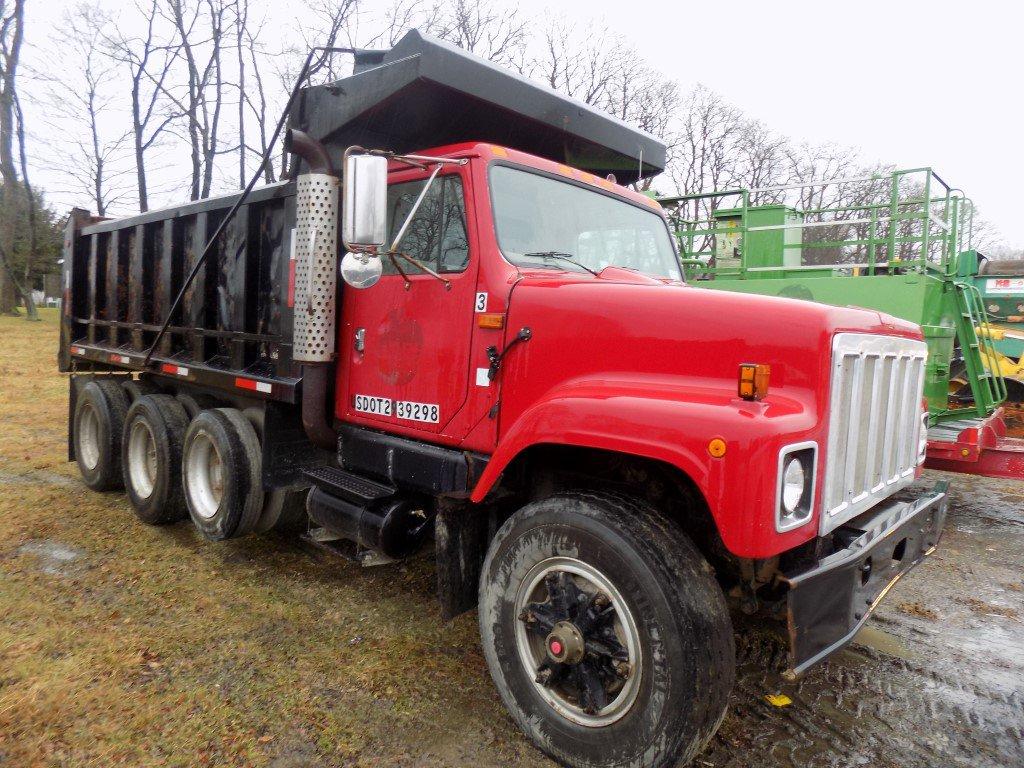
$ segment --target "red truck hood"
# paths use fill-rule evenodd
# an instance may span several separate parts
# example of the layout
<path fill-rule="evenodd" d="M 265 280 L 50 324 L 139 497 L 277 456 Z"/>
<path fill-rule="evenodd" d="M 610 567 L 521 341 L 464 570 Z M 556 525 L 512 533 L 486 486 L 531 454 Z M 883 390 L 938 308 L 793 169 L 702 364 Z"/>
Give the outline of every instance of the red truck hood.
<path fill-rule="evenodd" d="M 533 362 L 516 386 L 516 399 L 522 396 L 524 405 L 567 379 L 612 374 L 622 378 L 673 375 L 689 381 L 691 385 L 714 385 L 734 388 L 740 363 L 761 363 L 771 365 L 771 391 L 805 399 L 827 397 L 832 336 L 843 331 L 923 338 L 917 325 L 873 310 L 836 307 L 800 300 L 700 289 L 678 282 L 658 280 L 622 269 L 607 269 L 598 276 L 540 270 L 524 270 L 511 295 L 508 326 L 510 335 L 528 325 L 534 334 L 524 357 Z"/>
<path fill-rule="evenodd" d="M 676 281 L 652 277 L 636 271 L 608 266 L 596 276 L 539 269 L 522 269 L 515 296 L 522 298 L 521 290 L 566 288 L 576 296 L 590 296 L 609 311 L 619 308 L 631 315 L 636 311 L 638 323 L 653 313 L 659 322 L 677 326 L 681 321 L 689 336 L 693 329 L 692 322 L 698 318 L 705 323 L 704 330 L 714 334 L 713 326 L 720 323 L 735 331 L 737 315 L 742 322 L 753 322 L 740 328 L 749 338 L 772 337 L 771 328 L 795 323 L 802 326 L 815 325 L 828 328 L 832 331 L 854 331 L 923 339 L 919 325 L 879 311 L 851 306 L 838 307 L 795 299 L 701 289 Z M 725 317 L 706 313 L 727 313 Z M 581 309 L 573 304 L 574 311 Z"/>

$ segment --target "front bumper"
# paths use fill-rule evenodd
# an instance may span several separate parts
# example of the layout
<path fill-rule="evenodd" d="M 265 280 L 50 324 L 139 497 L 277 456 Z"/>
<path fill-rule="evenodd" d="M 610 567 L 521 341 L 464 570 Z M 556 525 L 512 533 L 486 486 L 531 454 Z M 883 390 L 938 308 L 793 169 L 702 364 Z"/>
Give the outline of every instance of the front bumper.
<path fill-rule="evenodd" d="M 845 546 L 820 560 L 814 567 L 784 577 L 783 582 L 788 585 L 787 604 L 788 629 L 790 641 L 790 674 L 799 675 L 849 642 L 895 583 L 934 550 L 942 531 L 948 504 L 947 483 L 941 482 L 924 495 L 912 501 L 885 501 L 836 530 L 834 534 Z"/>

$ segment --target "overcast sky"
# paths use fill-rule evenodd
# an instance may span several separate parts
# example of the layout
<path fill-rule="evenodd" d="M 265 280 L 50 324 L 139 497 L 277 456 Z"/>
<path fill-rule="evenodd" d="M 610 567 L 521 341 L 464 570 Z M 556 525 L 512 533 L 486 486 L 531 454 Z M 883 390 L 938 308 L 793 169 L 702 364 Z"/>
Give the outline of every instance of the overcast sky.
<path fill-rule="evenodd" d="M 566 15 L 600 17 L 635 43 L 652 65 L 688 86 L 701 82 L 767 125 L 796 139 L 818 143 L 831 141 L 860 148 L 865 158 L 904 167 L 932 166 L 951 186 L 961 187 L 1014 248 L 1024 248 L 1024 211 L 1021 202 L 1024 173 L 1024 2 L 1017 0 L 963 2 L 890 0 L 772 2 L 741 0 L 726 2 L 622 2 L 618 0 L 591 0 L 554 5 Z M 539 0 L 517 0 L 523 12 L 536 14 L 553 5 Z"/>
<path fill-rule="evenodd" d="M 858 148 L 865 159 L 905 167 L 931 166 L 952 185 L 963 189 L 1013 248 L 1024 248 L 1024 215 L 1018 210 L 1017 186 L 1024 173 L 1024 2 L 982 0 L 968 2 L 877 0 L 768 3 L 742 0 L 725 3 L 598 0 L 557 4 L 548 0 L 514 0 L 521 12 L 541 23 L 553 11 L 580 22 L 602 21 L 633 43 L 653 66 L 680 82 L 684 89 L 702 82 L 753 117 L 798 141 L 834 142 Z M 42 43 L 72 0 L 28 0 L 28 41 Z M 48 186 L 46 174 L 38 183 Z"/>

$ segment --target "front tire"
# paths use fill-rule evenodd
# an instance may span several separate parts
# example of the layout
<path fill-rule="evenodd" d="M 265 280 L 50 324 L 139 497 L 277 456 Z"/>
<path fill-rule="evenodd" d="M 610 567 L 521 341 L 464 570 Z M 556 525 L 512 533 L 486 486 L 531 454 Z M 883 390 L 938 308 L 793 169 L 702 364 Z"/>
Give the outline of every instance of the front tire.
<path fill-rule="evenodd" d="M 723 594 L 710 567 L 683 532 L 646 503 L 612 494 L 564 493 L 527 505 L 504 523 L 491 544 L 480 579 L 479 620 L 485 659 L 504 703 L 522 730 L 546 753 L 564 765 L 594 768 L 617 766 L 669 766 L 691 760 L 705 745 L 720 725 L 736 672 L 731 622 Z"/>

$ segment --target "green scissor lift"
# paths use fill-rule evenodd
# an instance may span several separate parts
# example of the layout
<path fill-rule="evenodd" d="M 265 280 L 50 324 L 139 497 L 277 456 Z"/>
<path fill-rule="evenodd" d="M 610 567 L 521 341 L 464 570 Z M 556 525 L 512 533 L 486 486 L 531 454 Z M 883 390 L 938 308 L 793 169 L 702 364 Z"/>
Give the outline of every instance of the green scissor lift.
<path fill-rule="evenodd" d="M 929 348 L 925 388 L 935 451 L 951 461 L 968 460 L 972 468 L 945 466 L 941 468 L 1024 478 L 1024 440 L 1011 447 L 1010 467 L 988 472 L 983 464 L 994 457 L 981 455 L 1006 436 L 999 406 L 1007 394 L 989 335 L 986 308 L 971 275 L 978 256 L 970 249 L 973 209 L 971 202 L 927 167 L 862 178 L 822 181 L 758 189 L 735 189 L 661 198 L 677 235 L 684 272 L 691 285 L 705 288 L 772 295 L 875 309 L 920 324 Z M 961 357 L 970 392 L 951 400 L 951 368 Z M 788 199 L 794 196 L 815 202 L 801 207 Z"/>

